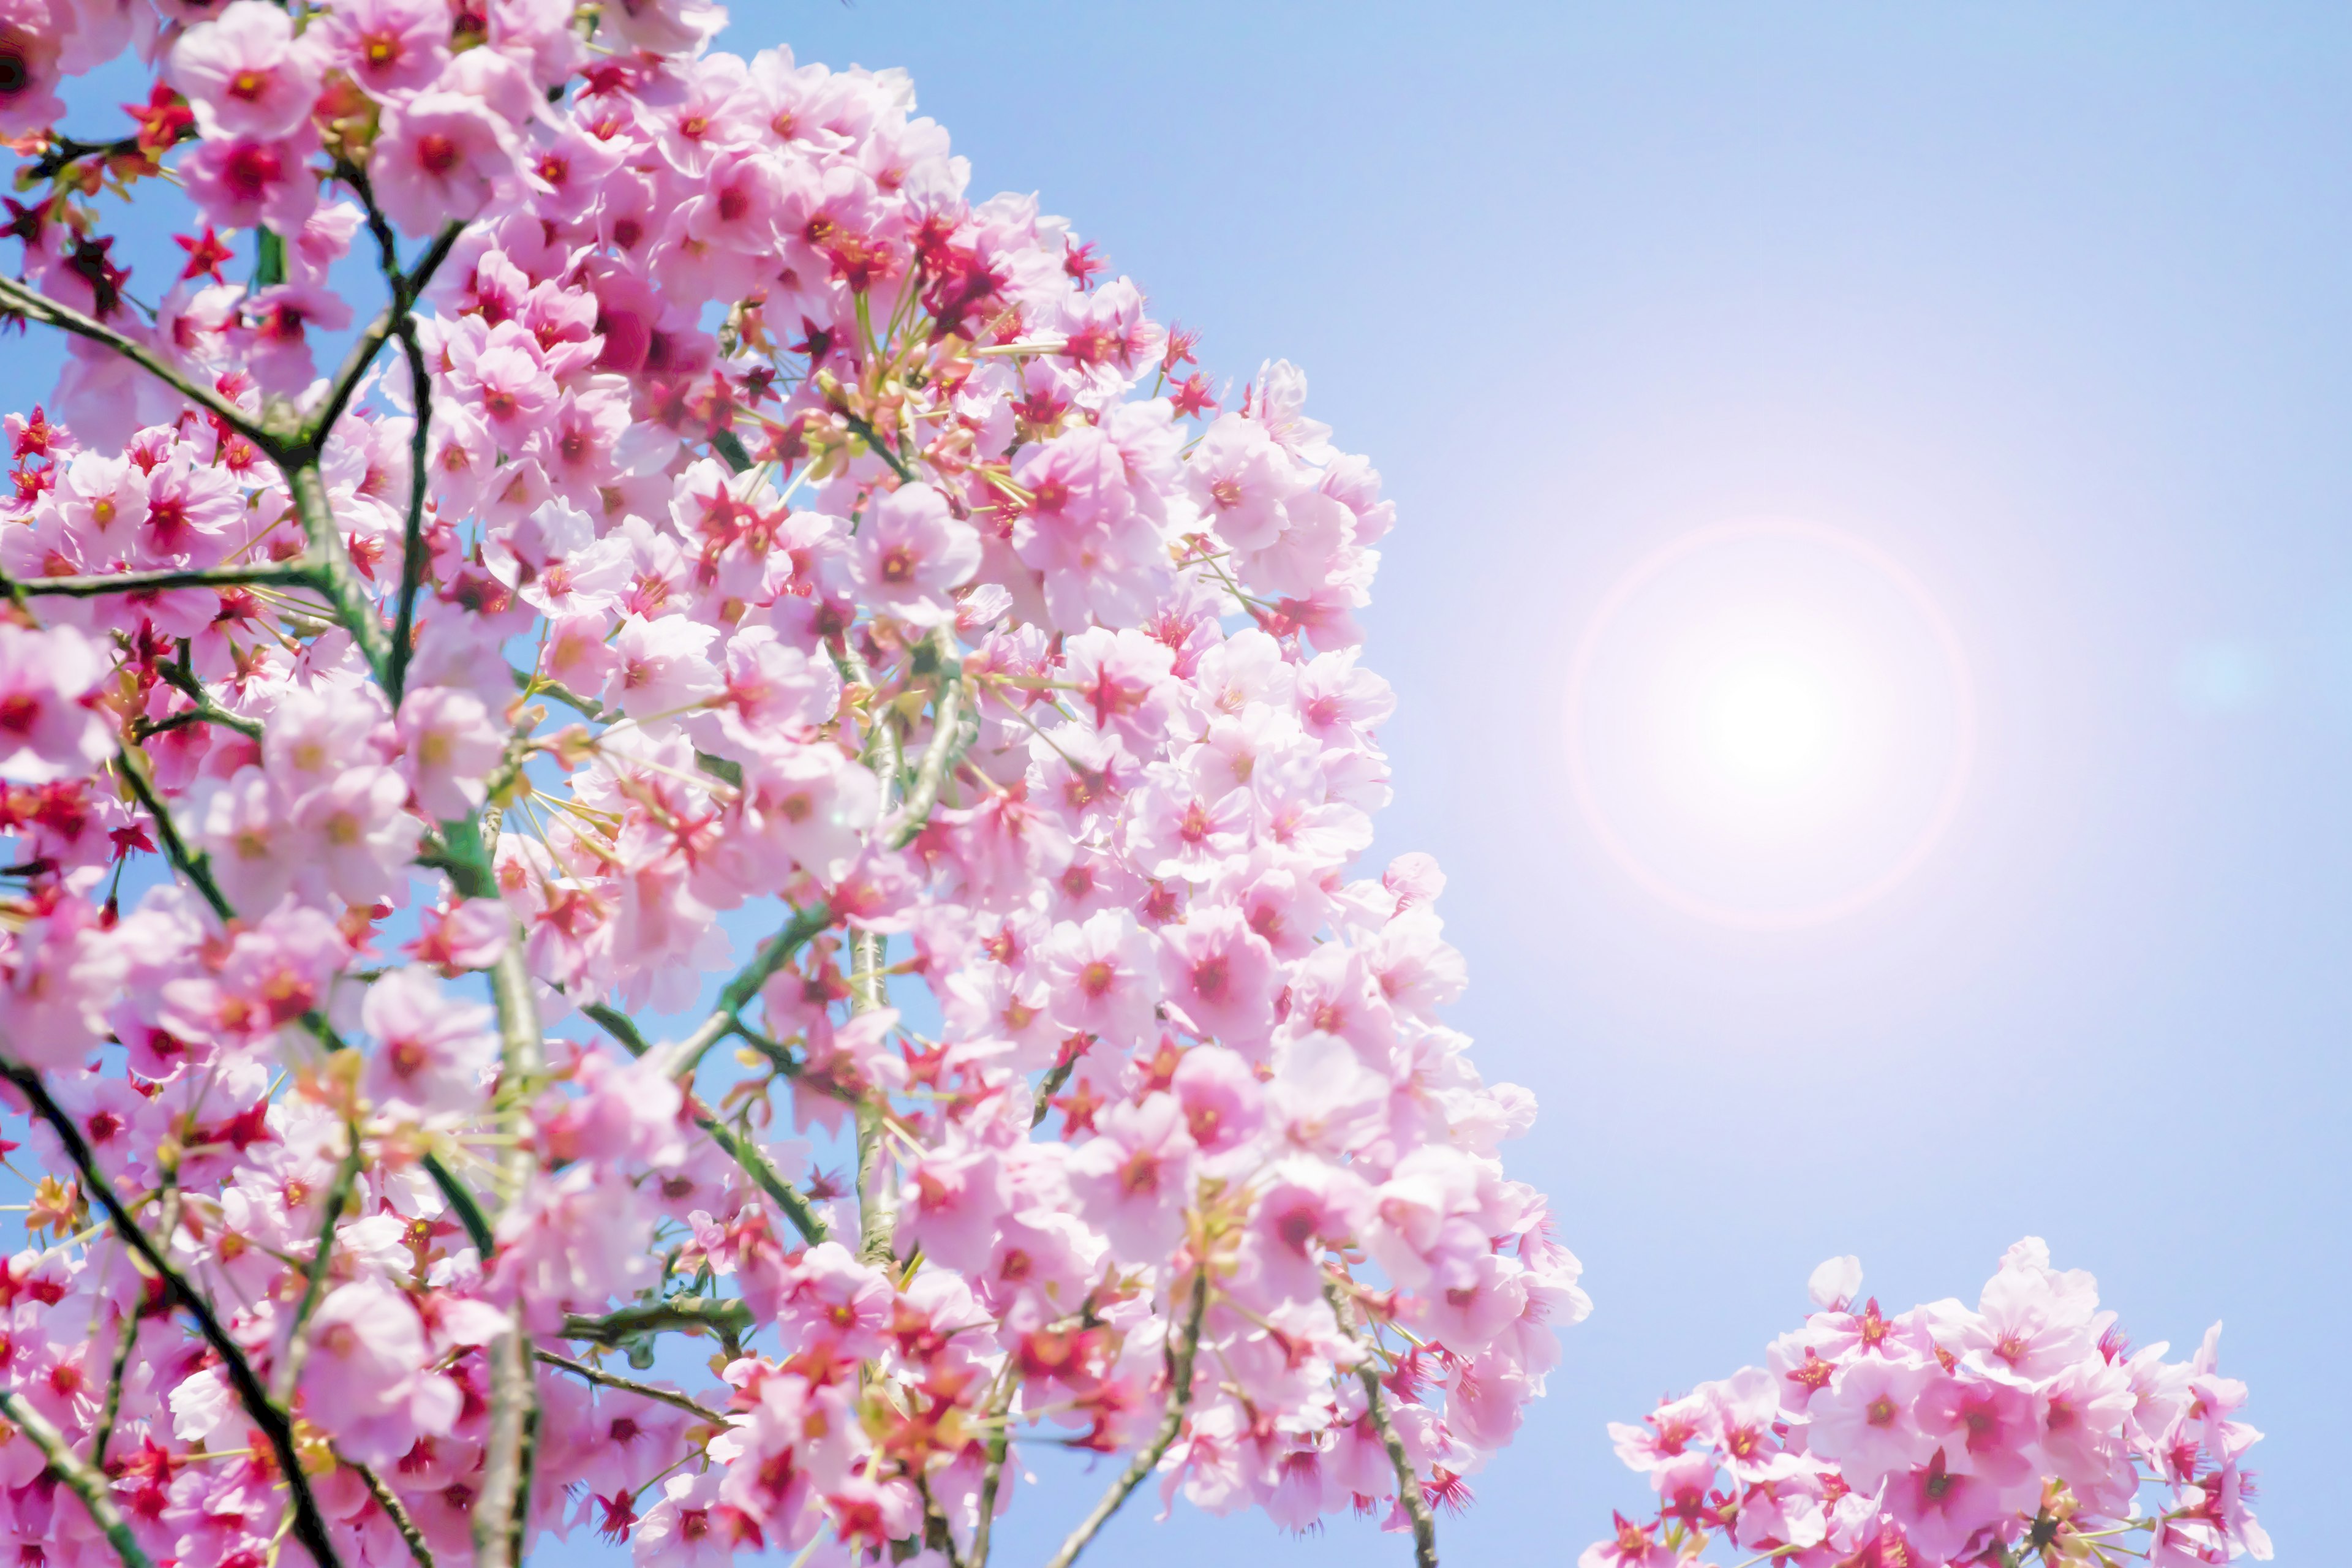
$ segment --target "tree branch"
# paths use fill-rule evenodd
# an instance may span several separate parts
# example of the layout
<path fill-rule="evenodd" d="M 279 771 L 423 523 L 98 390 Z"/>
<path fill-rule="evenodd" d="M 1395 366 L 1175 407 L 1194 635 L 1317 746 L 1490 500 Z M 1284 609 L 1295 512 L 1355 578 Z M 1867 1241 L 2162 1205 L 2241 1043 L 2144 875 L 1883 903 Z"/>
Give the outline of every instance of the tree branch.
<path fill-rule="evenodd" d="M 179 370 L 146 346 L 60 302 L 52 300 L 17 281 L 0 278 L 0 306 L 105 346 L 142 367 L 253 444 L 258 449 L 278 461 L 288 450 L 284 442 L 216 392 L 192 382 Z"/>
<path fill-rule="evenodd" d="M 355 1463 L 338 1454 L 337 1458 L 360 1477 L 379 1506 L 383 1509 L 403 1538 L 417 1568 L 436 1568 L 435 1559 L 421 1531 L 399 1498 L 368 1467 Z"/>
<path fill-rule="evenodd" d="M 446 224 L 412 269 L 400 269 L 395 239 L 374 203 L 371 185 L 363 170 L 343 163 L 336 174 L 361 196 L 370 230 L 378 244 L 380 267 L 390 294 L 386 309 L 356 340 L 331 385 L 331 394 L 303 429 L 301 443 L 305 450 L 319 450 L 354 395 L 359 384 L 385 342 L 403 333 L 405 324 L 413 320 L 414 305 L 465 230 L 462 223 Z"/>
<path fill-rule="evenodd" d="M 420 1162 L 458 1218 L 486 1268 L 495 1247 L 492 1232 L 476 1197 L 435 1153 L 426 1153 Z"/>
<path fill-rule="evenodd" d="M 1180 1433 L 1192 1400 L 1194 1362 L 1207 1303 L 1206 1268 L 1195 1266 L 1189 1312 L 1181 1335 L 1172 1337 L 1166 1348 L 1166 1364 L 1170 1384 L 1166 1412 L 1152 1442 L 1142 1449 L 1049 1562 L 1046 1568 L 1069 1568 L 1093 1538 L 1160 1461 Z"/>
<path fill-rule="evenodd" d="M 719 1339 L 731 1356 L 740 1353 L 740 1339 L 753 1328 L 749 1309 L 740 1300 L 680 1296 L 661 1301 L 622 1308 L 598 1317 L 567 1316 L 562 1336 L 611 1347 L 642 1335 L 668 1331 L 711 1334 Z"/>
<path fill-rule="evenodd" d="M 391 646 L 380 615 L 362 586 L 331 510 L 321 471 L 314 457 L 287 468 L 287 479 L 294 507 L 305 533 L 320 589 L 333 605 L 336 622 L 350 633 L 379 681 L 385 679 Z"/>
<path fill-rule="evenodd" d="M 55 595 L 87 598 L 119 593 L 128 594 L 194 588 L 225 588 L 257 585 L 318 587 L 317 575 L 310 567 L 299 563 L 273 563 L 204 569 L 178 569 L 103 574 L 42 577 L 8 581 L 8 590 L 32 596 Z"/>
<path fill-rule="evenodd" d="M 395 710 L 402 700 L 414 642 L 415 609 L 427 563 L 424 542 L 424 520 L 430 441 L 431 377 L 411 316 L 404 312 L 395 329 L 410 368 L 413 413 L 411 441 L 411 488 L 404 532 L 401 582 L 387 670 L 388 695 Z"/>
<path fill-rule="evenodd" d="M 91 1519 L 106 1535 L 124 1568 L 153 1568 L 110 1496 L 107 1478 L 74 1456 L 60 1433 L 14 1391 L 0 1390 L 0 1412 L 42 1452 L 49 1468 L 82 1502 Z"/>
<path fill-rule="evenodd" d="M 124 747 L 120 753 L 121 771 L 131 791 L 155 825 L 158 842 L 174 868 L 192 884 L 224 924 L 237 918 L 204 861 L 190 852 L 173 820 L 146 774 L 144 755 L 135 747 Z"/>
<path fill-rule="evenodd" d="M 961 709 L 962 684 L 961 665 L 954 656 L 951 635 L 943 629 L 934 633 L 931 639 L 939 670 L 932 731 L 898 820 L 889 837 L 893 847 L 903 848 L 919 837 L 936 805 L 940 788 L 964 750 Z"/>
<path fill-rule="evenodd" d="M 327 1193 L 314 1252 L 306 1270 L 304 1289 L 290 1320 L 285 1349 L 274 1370 L 269 1392 L 276 1402 L 289 1408 L 310 1348 L 305 1331 L 323 1292 L 341 1216 L 354 1190 L 362 1157 L 358 1127 L 346 1123 L 349 1148 Z"/>
<path fill-rule="evenodd" d="M 1358 1330 L 1352 1310 L 1337 1279 L 1327 1278 L 1323 1289 L 1341 1331 L 1356 1342 L 1364 1352 L 1364 1359 L 1356 1371 L 1367 1396 L 1369 1415 L 1387 1454 L 1398 1481 L 1400 1505 L 1409 1520 L 1414 1539 L 1416 1568 L 1437 1568 L 1434 1518 L 1412 1462 L 1388 1413 L 1373 1346 Z"/>
<path fill-rule="evenodd" d="M 806 1195 L 793 1186 L 758 1145 L 714 1116 L 697 1111 L 695 1121 L 754 1181 L 783 1211 L 798 1231 L 812 1246 L 824 1242 L 830 1228 Z M 603 1004 L 590 1004 L 580 1010 L 635 1057 L 643 1058 L 652 1049 L 631 1018 Z"/>
<path fill-rule="evenodd" d="M 992 1426 L 986 1443 L 984 1465 L 974 1537 L 969 1559 L 972 1568 L 987 1568 L 996 1501 L 1010 1446 L 1009 1410 L 1022 1383 L 1014 1361 L 1008 1357 L 1001 1387 L 990 1403 L 988 1412 Z"/>
<path fill-rule="evenodd" d="M 540 1348 L 535 1353 L 540 1362 L 566 1370 L 590 1382 L 655 1400 L 696 1415 L 718 1427 L 729 1425 L 729 1417 L 700 1404 L 686 1394 L 609 1373 L 591 1364 Z"/>
<path fill-rule="evenodd" d="M 85 1190 L 103 1206 L 115 1230 L 152 1274 L 163 1280 L 178 1306 L 193 1316 L 205 1340 L 216 1355 L 246 1410 L 266 1436 L 292 1499 L 294 1534 L 320 1568 L 337 1568 L 340 1561 L 296 1446 L 291 1419 L 270 1398 L 243 1349 L 230 1334 L 205 1298 L 162 1253 L 127 1211 L 110 1182 L 101 1175 L 77 1124 L 55 1103 L 37 1070 L 0 1058 L 0 1073 L 23 1094 L 36 1114 L 51 1128 L 81 1176 Z"/>
<path fill-rule="evenodd" d="M 489 1345 L 489 1415 L 482 1478 L 472 1515 L 476 1568 L 520 1568 L 527 1543 L 539 1410 L 530 1332 L 519 1315 L 510 1328 Z M 510 1196 L 520 1194 L 539 1166 L 531 1135 L 530 1101 L 545 1068 L 536 1002 L 519 931 L 490 971 L 501 1036 L 501 1097 L 509 1102 L 501 1131 L 512 1140 L 500 1165 Z"/>
<path fill-rule="evenodd" d="M 687 1039 L 670 1049 L 676 1074 L 689 1074 L 711 1047 L 740 1025 L 740 1014 L 768 981 L 809 942 L 834 923 L 833 912 L 822 903 L 796 912 L 779 932 L 763 943 L 752 960 L 722 987 L 717 1006 Z"/>

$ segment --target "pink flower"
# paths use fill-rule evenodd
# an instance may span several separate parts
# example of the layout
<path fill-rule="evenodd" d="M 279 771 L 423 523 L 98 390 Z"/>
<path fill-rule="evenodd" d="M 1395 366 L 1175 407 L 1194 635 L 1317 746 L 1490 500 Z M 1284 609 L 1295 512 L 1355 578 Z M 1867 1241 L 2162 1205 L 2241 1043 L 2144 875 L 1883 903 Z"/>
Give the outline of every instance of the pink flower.
<path fill-rule="evenodd" d="M 1183 1108 L 1188 1132 L 1204 1153 L 1213 1154 L 1247 1144 L 1262 1122 L 1261 1090 L 1255 1073 L 1246 1059 L 1237 1052 L 1216 1046 L 1200 1046 L 1185 1052 L 1170 1084 Z"/>
<path fill-rule="evenodd" d="M 320 884 L 347 904 L 367 908 L 395 889 L 423 835 L 423 824 L 403 809 L 409 790 L 394 769 L 367 765 L 348 769 L 297 804 L 293 818 L 307 837 L 311 855 L 294 869 L 306 885 Z"/>
<path fill-rule="evenodd" d="M 1633 1523 L 1621 1513 L 1613 1515 L 1617 1529 L 1614 1537 L 1588 1547 L 1579 1557 L 1579 1568 L 1670 1568 L 1677 1562 L 1674 1552 L 1656 1542 L 1651 1528 Z"/>
<path fill-rule="evenodd" d="M 1062 927 L 1056 933 L 1046 961 L 1052 979 L 1051 1005 L 1056 1026 L 1068 1032 L 1091 1034 L 1119 1045 L 1143 1037 L 1162 992 L 1151 940 L 1127 910 L 1098 911 L 1081 925 Z"/>
<path fill-rule="evenodd" d="M 177 164 L 189 195 L 211 225 L 222 228 L 268 227 L 280 233 L 298 232 L 318 205 L 318 178 L 307 162 L 318 146 L 316 132 L 306 122 L 282 136 L 207 139 Z M 267 0 L 243 0 L 246 4 L 266 5 Z"/>
<path fill-rule="evenodd" d="M 1873 1357 L 1841 1366 L 1825 1388 L 1813 1395 L 1809 1406 L 1809 1446 L 1813 1455 L 1836 1462 L 1849 1485 L 1868 1493 L 1885 1477 L 1922 1462 L 1936 1447 L 1934 1438 L 1920 1428 L 1916 1406 L 1935 1375 L 1930 1368 Z"/>
<path fill-rule="evenodd" d="M 484 333 L 459 331 L 449 342 L 450 379 L 467 397 L 494 437 L 505 439 L 510 455 L 520 448 L 522 437 L 539 424 L 556 404 L 558 390 L 544 363 L 541 349 L 530 332 L 518 322 L 500 321 Z"/>
<path fill-rule="evenodd" d="M 785 860 L 773 881 L 796 864 L 826 883 L 836 882 L 855 858 L 879 814 L 880 790 L 873 773 L 827 743 L 796 747 L 759 758 L 745 769 L 744 825 L 760 845 Z"/>
<path fill-rule="evenodd" d="M 761 1529 L 747 1512 L 719 1499 L 725 1470 L 711 1468 L 694 1473 L 674 1475 L 665 1482 L 663 1498 L 636 1524 L 631 1546 L 635 1568 L 725 1568 L 740 1548 L 757 1549 L 764 1543 Z"/>
<path fill-rule="evenodd" d="M 1843 1312 L 1858 1294 L 1863 1275 L 1860 1258 L 1849 1255 L 1829 1259 L 1816 1268 L 1809 1280 L 1809 1295 L 1816 1307 L 1829 1312 Z"/>
<path fill-rule="evenodd" d="M 0 133 L 16 134 L 46 128 L 66 113 L 66 106 L 54 91 L 58 82 L 63 28 L 52 0 L 0 0 Z"/>
<path fill-rule="evenodd" d="M 111 664 L 98 645 L 82 632 L 68 626 L 38 630 L 0 621 L 0 779 L 21 784 L 39 784 L 88 774 L 114 751 L 113 729 L 96 700 Z"/>
<path fill-rule="evenodd" d="M 1166 1000 L 1171 1008 L 1181 1008 L 1198 1032 L 1217 1037 L 1224 1044 L 1244 1050 L 1265 1045 L 1271 1023 L 1272 1004 L 1278 984 L 1272 950 L 1246 923 L 1239 909 L 1226 907 L 1195 908 L 1184 923 L 1163 931 L 1160 960 Z"/>
<path fill-rule="evenodd" d="M 381 1044 L 369 1058 L 365 1081 L 368 1093 L 379 1101 L 404 1106 L 423 1114 L 479 1109 L 488 1074 L 498 1058 L 494 1010 L 484 1005 L 452 1001 L 425 969 L 407 967 L 393 972 L 369 988 L 362 1013 L 362 1025 Z"/>
<path fill-rule="evenodd" d="M 2028 1454 L 2037 1436 L 2036 1403 L 2030 1386 L 1979 1371 L 1964 1362 L 1955 1376 L 1932 1383 L 1919 1400 L 1916 1415 L 1924 1432 L 1941 1440 L 1965 1469 L 1997 1487 L 2011 1485 L 2031 1476 L 2034 1465 Z"/>
<path fill-rule="evenodd" d="M 1255 551 L 1271 544 L 1281 535 L 1285 501 L 1302 487 L 1290 458 L 1266 436 L 1262 424 L 1228 412 L 1212 423 L 1185 468 L 1185 485 L 1205 519 L 1231 551 Z"/>
<path fill-rule="evenodd" d="M 75 1065 L 109 1036 L 107 1015 L 129 970 L 128 956 L 110 935 L 97 929 L 95 913 L 84 900 L 67 899 L 53 912 L 30 921 L 0 942 L 0 1035 L 10 1056 L 37 1068 L 58 1068 Z"/>
<path fill-rule="evenodd" d="M 1102 1231 L 1118 1257 L 1137 1263 L 1159 1261 L 1172 1248 L 1182 1230 L 1184 1211 L 1191 1200 L 1194 1149 L 1179 1104 L 1171 1095 L 1154 1092 L 1137 1104 L 1120 1103 L 1097 1120 L 1097 1135 L 1079 1145 L 1068 1162 L 1067 1181 L 1084 1215 Z"/>
<path fill-rule="evenodd" d="M 936 626 L 953 617 L 954 606 L 948 592 L 967 581 L 982 561 L 978 534 L 970 524 L 951 515 L 945 498 L 930 485 L 911 483 L 879 497 L 867 506 L 847 555 L 849 576 L 870 602 L 899 619 L 921 626 Z"/>
<path fill-rule="evenodd" d="M 1067 679 L 1075 685 L 1076 700 L 1091 712 L 1097 729 L 1111 729 L 1143 752 L 1155 753 L 1172 699 L 1169 682 L 1173 658 L 1168 648 L 1136 631 L 1094 627 L 1069 638 L 1064 647 Z"/>
<path fill-rule="evenodd" d="M 449 221 L 467 221 L 479 215 L 494 195 L 520 176 L 515 142 L 509 125 L 478 100 L 447 91 L 429 90 L 404 102 L 388 105 L 368 164 L 380 207 L 404 233 L 425 237 Z"/>
<path fill-rule="evenodd" d="M 249 326 L 242 335 L 247 366 L 265 390 L 290 395 L 301 392 L 315 378 L 315 360 L 307 332 L 314 325 L 332 331 L 348 326 L 352 319 L 352 306 L 339 295 L 314 283 L 290 283 L 257 290 L 247 300 Z M 266 4 L 268 0 L 239 0 L 243 4 Z"/>
<path fill-rule="evenodd" d="M 231 0 L 214 21 L 194 26 L 183 35 L 171 54 L 172 80 L 189 100 L 206 139 L 247 138 L 265 141 L 287 135 L 305 120 L 319 91 L 320 73 L 315 47 L 298 42 L 289 13 L 266 0 Z"/>
<path fill-rule="evenodd" d="M 1007 1210 L 999 1155 L 985 1147 L 960 1143 L 930 1152 L 909 1165 L 903 1184 L 899 1232 L 947 1268 L 975 1271 L 986 1264 L 995 1241 L 995 1226 Z"/>
<path fill-rule="evenodd" d="M 716 629 L 682 616 L 667 616 L 653 620 L 633 615 L 611 643 L 619 664 L 607 679 L 604 698 L 634 718 L 644 720 L 675 713 L 723 692 L 724 682 L 707 653 L 717 636 Z"/>
<path fill-rule="evenodd" d="M 1262 1193 L 1252 1214 L 1243 1247 L 1244 1268 L 1238 1288 L 1247 1289 L 1253 1300 L 1314 1300 L 1323 1288 L 1325 1248 L 1349 1246 L 1355 1238 L 1369 1208 L 1369 1195 L 1360 1180 L 1349 1172 L 1314 1161 L 1296 1161 L 1280 1167 Z"/>
<path fill-rule="evenodd" d="M 471 692 L 447 688 L 425 688 L 410 691 L 402 703 L 396 724 L 402 743 L 401 772 L 409 784 L 420 806 L 432 816 L 445 820 L 462 818 L 482 805 L 486 797 L 485 777 L 504 756 L 505 739 L 491 722 L 485 703 Z"/>
<path fill-rule="evenodd" d="M 1895 1480 L 1888 1491 L 1887 1507 L 1912 1543 L 1931 1561 L 1957 1560 L 1979 1530 L 2001 1518 L 2005 1512 L 1998 1484 L 1987 1478 L 1950 1467 L 1945 1449 L 1938 1448 L 1926 1466 Z"/>
<path fill-rule="evenodd" d="M 446 8 L 432 0 L 341 0 L 338 5 L 316 19 L 312 31 L 323 47 L 328 62 L 342 70 L 371 95 L 382 99 L 423 89 L 434 81 L 449 58 L 450 21 Z"/>
<path fill-rule="evenodd" d="M 404 1295 L 374 1279 L 362 1279 L 335 1288 L 320 1301 L 309 1324 L 312 1348 L 303 1368 L 301 1385 L 305 1415 L 335 1433 L 343 1450 L 361 1462 L 387 1465 L 413 1447 L 419 1436 L 446 1436 L 460 1412 L 461 1398 L 457 1387 L 446 1378 L 428 1372 L 428 1349 L 418 1313 Z"/>

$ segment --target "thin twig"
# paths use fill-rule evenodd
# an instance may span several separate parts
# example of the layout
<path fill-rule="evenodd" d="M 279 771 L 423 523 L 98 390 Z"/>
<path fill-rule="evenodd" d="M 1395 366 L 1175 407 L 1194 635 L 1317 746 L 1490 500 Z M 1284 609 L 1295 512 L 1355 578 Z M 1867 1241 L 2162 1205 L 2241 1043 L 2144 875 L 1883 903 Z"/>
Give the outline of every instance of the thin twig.
<path fill-rule="evenodd" d="M 685 1394 L 607 1372 L 593 1365 L 540 1348 L 535 1352 L 538 1361 L 570 1372 L 592 1383 L 640 1395 L 692 1414 L 713 1425 L 724 1426 L 729 1417 L 702 1405 Z"/>
<path fill-rule="evenodd" d="M 236 919 L 236 913 L 210 873 L 208 865 L 189 850 L 171 815 L 155 792 L 146 773 L 145 756 L 135 748 L 125 747 L 120 754 L 120 771 L 155 826 L 158 843 L 175 869 L 192 884 L 224 924 Z"/>
<path fill-rule="evenodd" d="M 349 1148 L 327 1193 L 313 1254 L 306 1268 L 304 1289 L 292 1315 L 283 1356 L 273 1372 L 270 1392 L 275 1402 L 289 1405 L 309 1352 L 306 1327 L 322 1295 L 332 1255 L 338 1223 L 355 1188 L 362 1157 L 358 1127 L 346 1123 Z"/>
<path fill-rule="evenodd" d="M 684 1041 L 671 1048 L 675 1072 L 681 1075 L 691 1072 L 710 1047 L 739 1026 L 740 1013 L 758 994 L 762 985 L 814 938 L 835 923 L 831 910 L 822 903 L 796 911 L 783 928 L 763 943 L 753 958 L 721 990 L 717 1006 Z"/>
<path fill-rule="evenodd" d="M 829 1226 L 808 1196 L 792 1185 L 770 1158 L 749 1138 L 742 1136 L 715 1116 L 697 1112 L 696 1121 L 782 1210 L 794 1227 L 812 1246 L 824 1242 L 829 1235 Z M 604 1004 L 589 1004 L 581 1010 L 634 1056 L 643 1058 L 652 1048 L 632 1019 Z"/>
<path fill-rule="evenodd" d="M 1192 1396 L 1194 1363 L 1206 1307 L 1208 1284 L 1206 1268 L 1195 1267 L 1189 1311 L 1181 1334 L 1171 1336 L 1165 1352 L 1169 1387 L 1166 1412 L 1151 1443 L 1142 1449 L 1047 1563 L 1047 1568 L 1069 1568 L 1094 1537 L 1159 1464 L 1181 1430 Z"/>
<path fill-rule="evenodd" d="M 1001 1386 L 991 1401 L 988 1412 L 989 1435 L 987 1439 L 978 1514 L 970 1560 L 972 1568 L 987 1568 L 996 1501 L 1010 1446 L 1009 1409 L 1022 1384 L 1014 1357 L 1009 1358 L 1001 1376 Z"/>

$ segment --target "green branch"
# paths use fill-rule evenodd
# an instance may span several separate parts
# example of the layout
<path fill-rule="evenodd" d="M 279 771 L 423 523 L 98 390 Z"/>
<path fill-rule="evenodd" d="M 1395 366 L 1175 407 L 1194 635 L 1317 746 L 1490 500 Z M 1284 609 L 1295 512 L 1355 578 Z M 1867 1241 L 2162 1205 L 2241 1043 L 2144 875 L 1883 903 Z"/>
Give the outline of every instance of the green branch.
<path fill-rule="evenodd" d="M 284 442 L 216 392 L 188 379 L 181 371 L 150 349 L 72 308 L 47 297 L 19 282 L 0 278 L 0 307 L 101 344 L 156 376 L 190 402 L 201 407 L 277 461 L 288 449 Z"/>
<path fill-rule="evenodd" d="M 42 1452 L 50 1471 L 80 1500 L 91 1519 L 108 1538 L 124 1568 L 153 1568 L 111 1498 L 108 1479 L 75 1457 L 60 1433 L 14 1391 L 0 1390 L 0 1412 Z"/>
<path fill-rule="evenodd" d="M 535 1352 L 538 1361 L 570 1372 L 589 1382 L 649 1398 L 693 1415 L 719 1427 L 730 1425 L 727 1416 L 704 1405 L 683 1394 L 604 1371 L 604 1369 L 542 1349 Z"/>
<path fill-rule="evenodd" d="M 1164 1351 L 1169 1386 L 1166 1410 L 1151 1443 L 1139 1452 L 1047 1564 L 1047 1568 L 1069 1568 L 1093 1538 L 1158 1465 L 1181 1431 L 1192 1396 L 1194 1363 L 1207 1303 L 1207 1279 L 1205 1268 L 1194 1268 L 1189 1311 L 1181 1332 L 1172 1332 Z"/>

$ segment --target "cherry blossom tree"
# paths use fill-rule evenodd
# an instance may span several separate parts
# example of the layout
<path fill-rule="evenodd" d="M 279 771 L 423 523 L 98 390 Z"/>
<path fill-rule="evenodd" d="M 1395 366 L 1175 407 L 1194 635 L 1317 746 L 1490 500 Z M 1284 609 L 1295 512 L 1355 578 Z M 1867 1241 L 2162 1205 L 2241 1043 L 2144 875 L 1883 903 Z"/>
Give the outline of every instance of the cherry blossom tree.
<path fill-rule="evenodd" d="M 1816 1568 L 1920 1568 L 1939 1563 L 2126 1568 L 2126 1560 L 2172 1568 L 2272 1557 L 2271 1543 L 2248 1506 L 2253 1479 L 2242 1461 L 2261 1433 L 2234 1416 L 2248 1398 L 2245 1384 L 2218 1373 L 2219 1323 L 2188 1361 L 2168 1361 L 2164 1342 L 2134 1350 L 2085 1271 L 2053 1269 L 2046 1244 L 2031 1237 L 2010 1249 L 1973 1308 L 1948 1299 L 1890 1317 L 1860 1294 L 1861 1263 L 1851 1256 L 1824 1262 L 1810 1281 L 1815 1313 L 1769 1346 L 1765 1362 L 1661 1403 L 1639 1426 L 1612 1425 L 1618 1455 L 1657 1492 L 1656 1510 L 1615 1518 L 1615 1534 L 1583 1552 L 1580 1568 L 1670 1568 L 1694 1563 L 1718 1535 L 1748 1559 Z"/>
<path fill-rule="evenodd" d="M 1181 332 L 1034 198 L 969 199 L 969 171 L 900 76 L 719 52 L 706 0 L 0 0 L 0 125 L 18 156 L 6 312 L 68 345 L 55 395 L 7 421 L 15 491 L 0 508 L 0 1057 L 29 1244 L 0 1268 L 0 1521 L 27 1563 L 514 1565 L 551 1536 L 625 1539 L 646 1568 L 700 1568 L 760 1550 L 807 1563 L 984 1564 L 1025 1445 L 1098 1455 L 1110 1481 L 1050 1561 L 1066 1568 L 1139 1489 L 1304 1530 L 1334 1510 L 1377 1514 L 1434 1563 L 1434 1514 L 1512 1435 L 1587 1304 L 1541 1195 L 1505 1175 L 1496 1151 L 1532 1123 L 1528 1094 L 1482 1081 L 1443 1012 L 1464 986 L 1426 856 L 1355 874 L 1389 789 L 1377 734 L 1393 704 L 1357 647 L 1388 505 L 1370 465 L 1335 447 L 1288 363 L 1213 388 Z M 132 53 L 153 75 L 121 136 L 68 134 L 60 81 Z M 144 296 L 105 232 L 116 196 L 181 233 L 182 275 Z"/>

